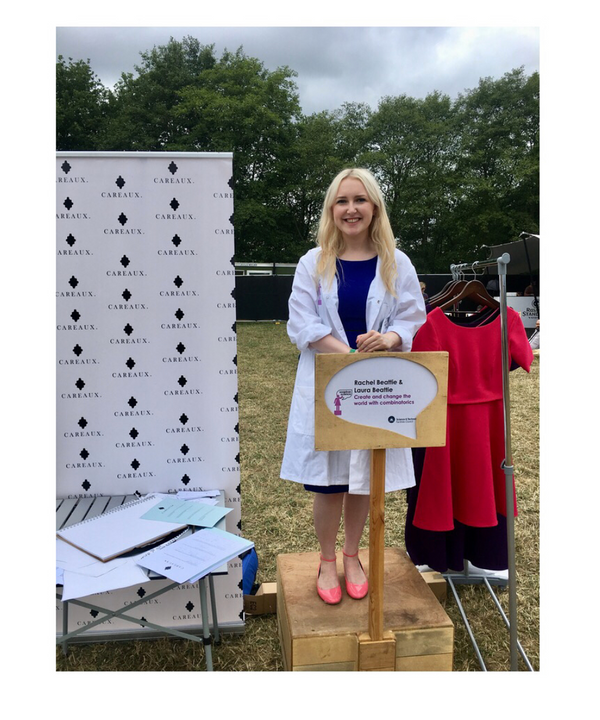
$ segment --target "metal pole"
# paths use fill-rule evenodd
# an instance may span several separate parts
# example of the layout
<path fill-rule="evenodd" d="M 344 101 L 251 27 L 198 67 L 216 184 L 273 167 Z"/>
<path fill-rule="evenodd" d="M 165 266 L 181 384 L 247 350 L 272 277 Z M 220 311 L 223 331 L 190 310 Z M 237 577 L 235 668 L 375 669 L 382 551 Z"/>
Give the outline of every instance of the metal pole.
<path fill-rule="evenodd" d="M 472 630 L 454 584 L 451 578 L 447 576 L 447 580 L 450 586 L 467 631 L 481 668 L 484 672 L 488 672 L 486 666 L 476 641 Z"/>
<path fill-rule="evenodd" d="M 509 613 L 510 650 L 511 658 L 511 671 L 518 671 L 517 602 L 516 587 L 514 525 L 514 500 L 512 455 L 510 413 L 509 356 L 508 341 L 506 285 L 507 265 L 510 261 L 510 256 L 507 252 L 498 261 L 501 313 L 501 319 L 504 415 L 505 437 L 505 458 L 502 466 L 505 474 L 508 563 Z"/>
<path fill-rule="evenodd" d="M 504 621 L 507 628 L 510 628 L 510 624 L 508 619 L 491 586 L 487 578 L 483 578 L 483 582 L 487 588 L 498 610 Z M 517 643 L 520 654 L 527 666 L 529 671 L 535 671 L 529 660 L 520 642 Z"/>
<path fill-rule="evenodd" d="M 201 603 L 201 608 L 203 632 L 203 638 L 205 653 L 206 666 L 207 671 L 213 671 L 212 648 L 211 646 L 212 640 L 209 629 L 208 612 L 207 606 L 206 587 L 205 582 L 207 577 L 203 577 L 198 581 Z"/>

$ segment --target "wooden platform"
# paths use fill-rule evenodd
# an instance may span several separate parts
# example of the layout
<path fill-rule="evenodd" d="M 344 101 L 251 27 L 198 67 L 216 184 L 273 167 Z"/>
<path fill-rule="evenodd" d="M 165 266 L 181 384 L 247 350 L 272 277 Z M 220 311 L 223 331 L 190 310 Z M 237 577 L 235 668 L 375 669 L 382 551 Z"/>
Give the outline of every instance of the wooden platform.
<path fill-rule="evenodd" d="M 405 553 L 398 548 L 386 548 L 384 583 L 384 639 L 373 643 L 368 634 L 368 598 L 358 601 L 351 599 L 345 592 L 341 551 L 337 556 L 337 568 L 343 590 L 342 602 L 334 606 L 327 605 L 317 596 L 316 577 L 319 560 L 318 553 L 279 555 L 277 563 L 277 605 L 278 625 L 285 669 L 295 671 L 369 671 L 373 670 L 404 671 L 452 671 L 454 630 L 453 624 L 433 593 Z M 368 575 L 369 551 L 360 550 L 360 559 Z"/>

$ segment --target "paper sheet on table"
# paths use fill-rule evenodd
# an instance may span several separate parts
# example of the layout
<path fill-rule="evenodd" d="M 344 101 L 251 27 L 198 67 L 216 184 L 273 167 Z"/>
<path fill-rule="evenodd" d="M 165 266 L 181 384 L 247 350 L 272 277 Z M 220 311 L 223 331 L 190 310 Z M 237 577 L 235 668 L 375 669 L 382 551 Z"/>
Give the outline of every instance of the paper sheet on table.
<path fill-rule="evenodd" d="M 82 568 L 95 566 L 99 563 L 98 559 L 66 542 L 59 538 L 56 538 L 56 566 L 63 569 L 74 571 L 81 571 Z"/>
<path fill-rule="evenodd" d="M 63 573 L 63 601 L 80 598 L 99 593 L 128 587 L 141 583 L 148 582 L 148 576 L 136 563 L 136 558 L 113 561 L 114 567 L 108 572 L 96 577 L 66 570 Z"/>
<path fill-rule="evenodd" d="M 189 525 L 204 527 L 213 527 L 220 520 L 228 514 L 233 509 L 212 506 L 200 501 L 188 501 L 175 498 L 165 498 L 142 516 L 143 519 L 173 523 L 185 523 Z"/>
<path fill-rule="evenodd" d="M 230 560 L 254 546 L 253 542 L 216 528 L 207 528 L 199 531 L 185 538 L 158 548 L 136 558 L 139 565 L 177 582 L 186 582 L 192 578 L 196 580 L 215 570 Z"/>
<path fill-rule="evenodd" d="M 220 496 L 220 490 L 209 490 L 205 491 L 178 491 L 175 496 L 180 499 L 191 500 L 203 498 L 214 498 Z"/>

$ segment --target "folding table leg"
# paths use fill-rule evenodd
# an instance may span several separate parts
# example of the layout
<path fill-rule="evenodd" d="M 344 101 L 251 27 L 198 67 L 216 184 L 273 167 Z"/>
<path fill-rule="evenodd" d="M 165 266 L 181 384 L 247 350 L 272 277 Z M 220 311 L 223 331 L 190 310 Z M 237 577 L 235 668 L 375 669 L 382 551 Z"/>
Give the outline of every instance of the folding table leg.
<path fill-rule="evenodd" d="M 209 628 L 206 592 L 206 578 L 204 577 L 199 580 L 199 586 L 201 606 L 203 631 L 203 641 L 204 643 L 207 671 L 213 671 L 212 654 L 212 649 L 211 645 L 212 641 Z"/>
<path fill-rule="evenodd" d="M 68 601 L 63 601 L 63 637 L 66 637 L 68 634 Z M 65 639 L 62 644 L 63 655 L 67 656 L 68 650 L 68 640 Z"/>
<path fill-rule="evenodd" d="M 217 605 L 215 597 L 214 582 L 212 573 L 208 576 L 209 582 L 209 586 L 211 602 L 211 607 L 213 623 L 213 627 L 214 641 L 215 645 L 220 645 L 220 635 L 218 623 L 217 612 Z"/>

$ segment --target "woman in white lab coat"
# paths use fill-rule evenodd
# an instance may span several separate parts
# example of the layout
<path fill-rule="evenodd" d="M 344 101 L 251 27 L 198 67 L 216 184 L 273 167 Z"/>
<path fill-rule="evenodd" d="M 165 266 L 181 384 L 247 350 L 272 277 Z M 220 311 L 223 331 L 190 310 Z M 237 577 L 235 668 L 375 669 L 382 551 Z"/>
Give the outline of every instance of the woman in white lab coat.
<path fill-rule="evenodd" d="M 326 195 L 319 227 L 316 247 L 302 257 L 297 267 L 289 303 L 288 335 L 301 352 L 290 411 L 287 438 L 281 472 L 281 478 L 302 483 L 314 494 L 314 524 L 321 551 L 321 561 L 317 575 L 317 593 L 327 604 L 337 604 L 342 598 L 335 562 L 336 540 L 343 511 L 345 534 L 343 552 L 346 590 L 350 597 L 360 599 L 368 593 L 368 581 L 358 558 L 358 547 L 369 510 L 369 451 L 315 451 L 314 446 L 314 357 L 316 352 L 335 353 L 391 351 L 410 351 L 414 334 L 425 321 L 424 301 L 415 270 L 407 256 L 397 249 L 379 186 L 370 172 L 362 169 L 349 169 L 341 172 L 333 181 Z M 386 451 L 386 492 L 411 487 L 415 483 L 411 452 L 407 449 L 391 449 Z"/>

